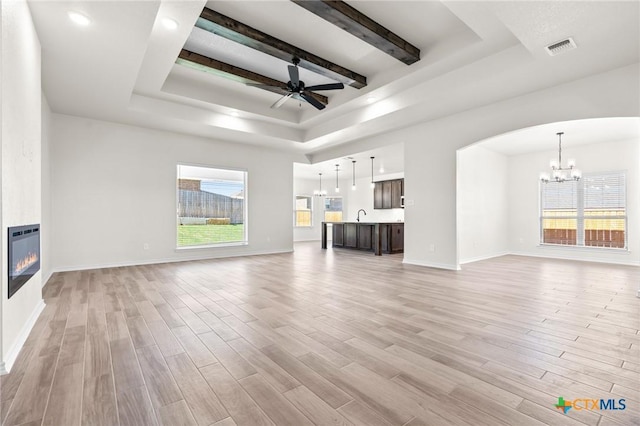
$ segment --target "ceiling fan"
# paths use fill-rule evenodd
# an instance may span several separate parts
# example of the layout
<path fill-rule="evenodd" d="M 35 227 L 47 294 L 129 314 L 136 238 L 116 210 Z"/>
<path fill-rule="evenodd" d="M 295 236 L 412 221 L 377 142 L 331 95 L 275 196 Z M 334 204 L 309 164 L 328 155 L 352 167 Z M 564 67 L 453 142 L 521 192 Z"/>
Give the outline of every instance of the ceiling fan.
<path fill-rule="evenodd" d="M 307 102 L 319 110 L 325 109 L 325 105 L 314 98 L 310 92 L 315 91 L 344 89 L 343 83 L 335 83 L 315 85 L 306 87 L 303 81 L 299 79 L 298 65 L 301 60 L 295 56 L 292 60 L 293 65 L 288 65 L 288 71 L 290 79 L 286 84 L 286 88 L 262 84 L 250 84 L 250 86 L 267 88 L 273 90 L 274 87 L 288 92 L 284 96 L 274 103 L 270 108 L 278 108 L 286 102 L 290 97 L 298 100 Z"/>

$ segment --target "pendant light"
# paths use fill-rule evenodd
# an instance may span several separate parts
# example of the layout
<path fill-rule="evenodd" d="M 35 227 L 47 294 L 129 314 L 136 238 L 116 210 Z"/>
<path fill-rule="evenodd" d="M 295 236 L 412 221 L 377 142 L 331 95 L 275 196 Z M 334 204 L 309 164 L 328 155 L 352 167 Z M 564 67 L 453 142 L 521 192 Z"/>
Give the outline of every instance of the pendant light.
<path fill-rule="evenodd" d="M 562 158 L 561 137 L 565 132 L 558 132 L 557 134 L 559 138 L 558 160 L 552 159 L 550 162 L 550 166 L 552 170 L 551 176 L 549 173 L 541 173 L 540 179 L 543 183 L 547 183 L 551 181 L 560 182 L 564 182 L 568 180 L 573 180 L 578 181 L 582 176 L 582 172 L 575 167 L 575 160 L 570 159 L 567 163 L 567 167 L 562 167 Z"/>
<path fill-rule="evenodd" d="M 376 158 L 372 156 L 370 157 L 371 161 L 371 181 L 370 186 L 373 190 L 375 188 L 374 175 L 374 158 Z"/>
<path fill-rule="evenodd" d="M 321 197 L 326 195 L 328 193 L 324 190 L 322 190 L 322 173 L 319 173 L 319 190 L 315 190 L 314 193 L 315 196 L 317 196 Z"/>
<path fill-rule="evenodd" d="M 337 164 L 335 165 L 336 169 L 336 181 L 335 192 L 338 193 L 339 193 L 339 175 L 338 177 L 339 171 L 339 164 Z"/>
<path fill-rule="evenodd" d="M 356 160 L 352 160 L 352 190 L 356 190 L 355 172 L 355 166 Z"/>

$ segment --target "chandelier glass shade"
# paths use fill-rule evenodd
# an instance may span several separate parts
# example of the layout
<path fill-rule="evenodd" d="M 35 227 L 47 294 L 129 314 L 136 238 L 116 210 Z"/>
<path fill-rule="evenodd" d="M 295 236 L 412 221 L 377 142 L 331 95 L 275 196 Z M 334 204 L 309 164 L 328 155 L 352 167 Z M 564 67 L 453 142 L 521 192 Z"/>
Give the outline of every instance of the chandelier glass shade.
<path fill-rule="evenodd" d="M 568 159 L 566 168 L 562 166 L 562 153 L 561 138 L 564 132 L 557 132 L 559 139 L 558 158 L 550 160 L 551 173 L 546 172 L 540 173 L 540 179 L 543 183 L 547 183 L 551 181 L 562 182 L 569 180 L 579 181 L 582 176 L 581 171 L 575 167 L 575 160 Z"/>

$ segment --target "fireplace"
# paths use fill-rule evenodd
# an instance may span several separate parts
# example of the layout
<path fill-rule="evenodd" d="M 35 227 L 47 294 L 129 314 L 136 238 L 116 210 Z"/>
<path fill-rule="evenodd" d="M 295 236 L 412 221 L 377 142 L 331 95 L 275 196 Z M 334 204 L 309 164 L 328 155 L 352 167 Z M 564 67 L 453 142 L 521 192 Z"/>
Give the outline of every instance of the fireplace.
<path fill-rule="evenodd" d="M 34 275 L 40 270 L 40 245 L 39 224 L 30 225 L 15 227 L 9 227 L 8 232 L 8 258 L 9 272 L 8 295 L 9 299 L 14 294 Z"/>

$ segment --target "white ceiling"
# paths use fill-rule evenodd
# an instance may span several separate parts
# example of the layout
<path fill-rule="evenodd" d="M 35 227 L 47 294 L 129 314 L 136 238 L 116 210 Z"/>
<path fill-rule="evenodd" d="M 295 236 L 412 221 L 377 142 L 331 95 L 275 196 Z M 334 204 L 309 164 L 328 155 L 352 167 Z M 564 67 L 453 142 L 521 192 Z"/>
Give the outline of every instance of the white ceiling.
<path fill-rule="evenodd" d="M 331 179 L 335 179 L 335 167 L 338 163 L 340 172 L 339 177 L 342 179 L 347 177 L 350 179 L 353 175 L 353 167 L 352 160 L 356 161 L 355 173 L 356 179 L 367 177 L 371 176 L 371 157 L 374 156 L 374 178 L 380 175 L 384 175 L 400 173 L 404 172 L 404 143 L 398 143 L 378 148 L 364 151 L 360 151 L 351 155 L 336 158 L 311 164 L 294 163 L 294 175 L 296 178 L 311 179 L 318 179 L 318 173 L 323 173 L 323 177 L 327 175 Z"/>
<path fill-rule="evenodd" d="M 507 133 L 478 142 L 484 147 L 509 156 L 543 151 L 558 150 L 558 132 L 565 132 L 562 136 L 562 148 L 605 142 L 613 142 L 625 140 L 636 140 L 640 142 L 640 118 L 626 117 L 624 118 L 607 118 L 569 121 L 542 125 Z"/>
<path fill-rule="evenodd" d="M 395 129 L 442 117 L 640 61 L 640 3 L 625 1 L 468 1 L 351 1 L 347 2 L 421 49 L 421 60 L 409 67 L 289 1 L 221 1 L 189 0 L 57 1 L 33 0 L 29 3 L 42 47 L 43 88 L 52 111 L 297 152 L 309 156 Z M 366 88 L 326 92 L 330 103 L 323 112 L 294 101 L 277 110 L 269 108 L 279 95 L 174 63 L 184 45 L 282 81 L 287 81 L 286 63 L 192 28 L 205 5 L 230 17 L 366 76 L 369 84 Z M 570 36 L 577 42 L 578 49 L 551 58 L 544 51 L 544 46 Z M 80 11 L 92 19 L 90 26 L 78 27 L 68 19 L 67 11 Z M 572 143 L 572 134 L 593 137 L 594 129 L 565 127 L 566 143 Z M 617 130 L 628 135 L 628 128 L 611 126 L 601 136 L 620 140 Z M 554 143 L 555 130 L 549 128 L 536 137 Z M 161 24 L 166 16 L 180 23 L 172 32 Z M 305 71 L 304 79 L 309 85 L 323 79 Z M 503 142 L 501 149 L 515 152 L 511 143 Z M 538 149 L 533 139 L 521 146 Z M 388 155 L 390 159 L 402 150 L 391 150 Z M 368 158 L 368 153 L 353 152 L 357 156 Z"/>

